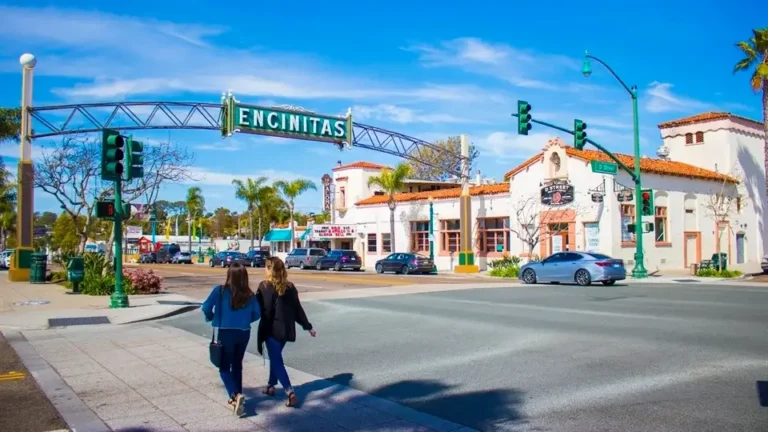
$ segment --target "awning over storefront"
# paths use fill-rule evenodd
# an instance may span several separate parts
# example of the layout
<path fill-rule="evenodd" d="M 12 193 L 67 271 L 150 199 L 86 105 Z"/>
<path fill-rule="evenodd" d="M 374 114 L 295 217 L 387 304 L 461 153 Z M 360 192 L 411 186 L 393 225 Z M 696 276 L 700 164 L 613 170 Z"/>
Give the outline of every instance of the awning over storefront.
<path fill-rule="evenodd" d="M 265 241 L 274 242 L 289 242 L 291 239 L 291 229 L 274 229 L 267 232 L 264 238 Z"/>

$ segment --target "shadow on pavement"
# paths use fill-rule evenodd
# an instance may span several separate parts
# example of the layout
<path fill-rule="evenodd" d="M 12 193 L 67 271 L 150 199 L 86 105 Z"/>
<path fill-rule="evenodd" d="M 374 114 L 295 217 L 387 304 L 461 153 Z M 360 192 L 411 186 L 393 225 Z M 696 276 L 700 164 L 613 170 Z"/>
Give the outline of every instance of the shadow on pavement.
<path fill-rule="evenodd" d="M 523 402 L 525 393 L 514 389 L 498 389 L 463 392 L 456 390 L 456 386 L 450 385 L 434 380 L 403 380 L 376 388 L 357 388 L 374 396 L 391 401 L 442 419 L 481 430 L 492 429 L 502 423 L 507 426 L 526 423 L 518 408 Z M 302 400 L 311 392 L 324 391 L 324 397 L 333 398 L 333 394 L 328 394 L 328 389 L 335 384 L 356 388 L 353 382 L 354 374 L 344 373 L 325 379 L 304 384 L 296 389 Z M 348 400 L 354 402 L 354 398 Z"/>

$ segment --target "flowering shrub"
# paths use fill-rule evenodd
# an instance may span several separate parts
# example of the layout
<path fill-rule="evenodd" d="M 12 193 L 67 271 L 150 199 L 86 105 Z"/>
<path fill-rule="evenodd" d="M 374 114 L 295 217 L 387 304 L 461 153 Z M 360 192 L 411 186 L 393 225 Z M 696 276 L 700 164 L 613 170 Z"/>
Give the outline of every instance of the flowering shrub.
<path fill-rule="evenodd" d="M 123 272 L 125 279 L 129 280 L 131 289 L 127 294 L 158 294 L 162 289 L 163 278 L 160 276 L 154 273 L 152 269 L 138 268 L 126 269 Z"/>

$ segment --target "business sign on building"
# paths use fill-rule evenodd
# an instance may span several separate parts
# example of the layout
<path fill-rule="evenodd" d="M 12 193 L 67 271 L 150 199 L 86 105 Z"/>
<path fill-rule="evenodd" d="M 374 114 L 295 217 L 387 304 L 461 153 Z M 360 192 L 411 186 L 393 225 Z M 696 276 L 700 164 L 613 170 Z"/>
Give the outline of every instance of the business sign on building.
<path fill-rule="evenodd" d="M 569 182 L 561 180 L 556 180 L 546 185 L 541 188 L 541 204 L 548 206 L 561 206 L 569 204 L 574 201 L 574 187 Z"/>
<path fill-rule="evenodd" d="M 312 238 L 316 239 L 323 238 L 353 238 L 356 234 L 356 226 L 354 225 L 321 224 L 312 225 Z"/>
<path fill-rule="evenodd" d="M 143 235 L 142 227 L 140 226 L 126 226 L 126 239 L 138 239 L 142 237 Z"/>

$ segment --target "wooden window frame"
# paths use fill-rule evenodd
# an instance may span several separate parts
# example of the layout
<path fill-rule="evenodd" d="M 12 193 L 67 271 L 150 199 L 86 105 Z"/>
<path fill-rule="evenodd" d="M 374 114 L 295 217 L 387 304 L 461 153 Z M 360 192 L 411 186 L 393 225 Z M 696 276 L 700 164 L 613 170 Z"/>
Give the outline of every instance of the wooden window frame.
<path fill-rule="evenodd" d="M 410 222 L 410 251 L 413 253 L 429 252 L 429 227 L 428 229 L 429 221 L 427 220 L 414 220 Z M 426 224 L 427 228 L 424 230 L 418 230 L 417 228 L 419 224 Z"/>
<path fill-rule="evenodd" d="M 654 233 L 655 245 L 658 247 L 672 247 L 671 241 L 669 241 L 669 223 L 668 208 L 665 206 L 656 206 L 654 210 Z M 658 238 L 658 232 L 656 229 L 660 220 L 661 220 L 663 224 L 664 234 L 664 239 L 660 240 Z"/>
<path fill-rule="evenodd" d="M 635 204 L 620 204 L 620 218 L 627 217 L 631 217 L 630 223 L 637 223 L 636 219 L 635 210 Z M 621 241 L 621 247 L 636 247 L 636 234 L 634 231 L 631 235 L 631 241 Z M 621 218 L 619 222 L 621 223 Z"/>
<path fill-rule="evenodd" d="M 688 145 L 693 145 L 694 143 L 694 138 L 693 133 L 686 133 L 685 136 L 685 144 Z"/>
<path fill-rule="evenodd" d="M 704 132 L 700 131 L 697 131 L 695 134 L 695 140 L 694 140 L 696 144 L 700 144 L 704 143 Z"/>
<path fill-rule="evenodd" d="M 367 236 L 366 253 L 371 254 L 378 254 L 378 244 L 377 239 L 378 235 L 375 233 L 368 233 Z M 373 250 L 371 250 L 371 245 L 373 245 Z"/>
<path fill-rule="evenodd" d="M 490 217 L 478 218 L 477 221 L 478 256 L 489 257 L 499 257 L 508 252 L 511 245 L 511 238 L 510 221 L 509 217 L 500 216 Z M 502 228 L 488 228 L 488 220 L 502 220 L 501 224 Z M 497 252 L 496 247 L 499 235 L 501 236 L 503 249 L 502 252 Z M 493 236 L 493 247 L 491 251 L 489 248 L 489 241 L 491 236 Z"/>
<path fill-rule="evenodd" d="M 381 236 L 381 252 L 384 253 L 390 253 L 392 252 L 391 247 L 391 233 L 382 233 Z"/>
<path fill-rule="evenodd" d="M 439 254 L 443 256 L 448 256 L 459 253 L 461 246 L 461 238 L 460 219 L 441 219 L 439 222 L 440 243 Z M 448 229 L 447 224 L 454 222 L 459 223 L 458 229 Z M 455 243 L 456 250 L 451 251 L 451 246 Z"/>

